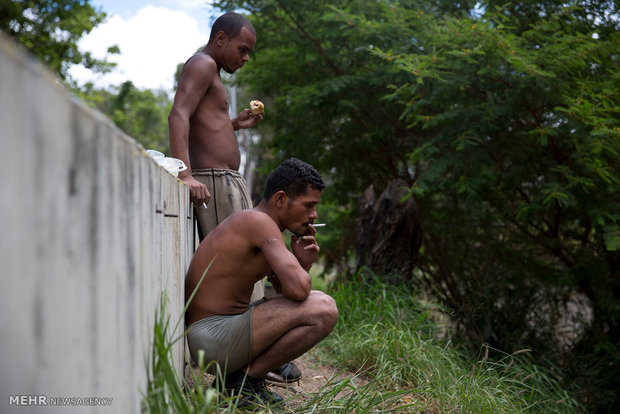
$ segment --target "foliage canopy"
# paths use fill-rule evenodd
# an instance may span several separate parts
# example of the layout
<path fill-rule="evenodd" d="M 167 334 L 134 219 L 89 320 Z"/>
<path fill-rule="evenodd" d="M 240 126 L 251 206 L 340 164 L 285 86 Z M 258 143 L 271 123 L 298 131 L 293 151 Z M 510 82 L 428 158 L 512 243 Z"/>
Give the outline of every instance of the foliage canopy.
<path fill-rule="evenodd" d="M 88 0 L 35 0 L 13 1 L 1 0 L 0 5 L 0 29 L 12 36 L 33 53 L 63 80 L 67 79 L 67 71 L 72 64 L 82 64 L 86 67 L 101 72 L 108 71 L 115 65 L 104 60 L 94 59 L 90 53 L 79 51 L 77 41 L 105 19 L 106 14 L 93 8 Z M 118 53 L 118 46 L 111 46 L 107 52 L 111 53 Z"/>
<path fill-rule="evenodd" d="M 138 89 L 131 81 L 127 81 L 118 86 L 105 89 L 97 89 L 89 82 L 81 88 L 75 90 L 76 94 L 91 106 L 106 114 L 116 125 L 147 148 L 165 152 L 169 150 L 168 137 L 168 125 L 167 116 L 170 111 L 172 103 L 166 91 L 144 90 Z"/>
<path fill-rule="evenodd" d="M 289 155 L 305 159 L 327 174 L 331 183 L 324 197 L 336 210 L 350 215 L 340 223 L 350 223 L 357 196 L 371 183 L 380 189 L 395 178 L 405 179 L 419 207 L 424 235 L 415 280 L 426 284 L 461 317 L 461 333 L 476 347 L 482 340 L 509 352 L 527 344 L 565 367 L 585 391 L 584 401 L 592 406 L 613 407 L 620 369 L 620 170 L 620 74 L 618 63 L 620 48 L 620 15 L 615 1 L 478 2 L 358 0 L 303 2 L 296 0 L 218 1 L 221 8 L 247 10 L 259 35 L 254 60 L 241 71 L 239 78 L 267 102 L 268 138 L 262 148 L 276 162 Z M 338 236 L 344 238 L 348 232 L 338 228 Z"/>
<path fill-rule="evenodd" d="M 104 89 L 96 89 L 91 82 L 79 87 L 67 71 L 73 64 L 81 64 L 95 72 L 104 73 L 113 69 L 116 64 L 93 58 L 89 52 L 82 52 L 78 46 L 78 41 L 95 27 L 104 21 L 106 14 L 93 8 L 89 0 L 72 0 L 52 1 L 48 0 L 4 1 L 0 0 L 0 28 L 6 32 L 28 49 L 60 77 L 72 91 L 90 105 L 105 113 L 119 127 L 146 147 L 163 151 L 168 149 L 167 128 L 167 115 L 171 105 L 169 97 L 162 91 L 139 90 L 130 82 Z M 118 46 L 110 46 L 107 53 L 120 53 Z"/>

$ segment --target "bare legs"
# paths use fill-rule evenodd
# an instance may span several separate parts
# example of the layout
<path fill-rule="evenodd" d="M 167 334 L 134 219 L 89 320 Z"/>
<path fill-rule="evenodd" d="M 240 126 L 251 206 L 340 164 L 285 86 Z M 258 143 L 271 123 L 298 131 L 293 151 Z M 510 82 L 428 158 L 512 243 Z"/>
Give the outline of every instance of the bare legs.
<path fill-rule="evenodd" d="M 253 312 L 253 344 L 252 351 L 253 359 L 247 368 L 248 375 L 255 378 L 261 378 L 270 371 L 300 356 L 313 347 L 330 333 L 337 321 L 338 313 L 335 301 L 329 296 L 319 291 L 312 291 L 304 302 L 293 301 L 283 296 L 279 295 L 256 307 Z"/>

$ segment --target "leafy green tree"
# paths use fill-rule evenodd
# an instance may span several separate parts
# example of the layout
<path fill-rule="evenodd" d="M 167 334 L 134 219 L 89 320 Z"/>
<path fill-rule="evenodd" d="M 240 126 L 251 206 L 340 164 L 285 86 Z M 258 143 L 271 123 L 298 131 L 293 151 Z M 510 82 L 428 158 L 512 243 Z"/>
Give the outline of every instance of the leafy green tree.
<path fill-rule="evenodd" d="M 45 63 L 63 80 L 67 79 L 69 67 L 74 64 L 82 64 L 86 67 L 99 72 L 105 72 L 111 70 L 115 64 L 93 58 L 90 53 L 79 51 L 77 41 L 105 19 L 105 13 L 95 10 L 90 4 L 89 0 L 26 0 L 20 1 L 0 0 L 0 29 L 4 31 L 16 39 Z M 107 52 L 111 53 L 119 53 L 118 46 L 111 46 Z"/>
<path fill-rule="evenodd" d="M 110 117 L 119 127 L 146 147 L 166 151 L 168 147 L 167 130 L 167 115 L 171 101 L 163 91 L 137 90 L 130 81 L 107 90 L 95 88 L 91 83 L 79 87 L 69 78 L 68 69 L 75 64 L 81 64 L 95 72 L 104 73 L 110 71 L 117 64 L 93 58 L 89 52 L 81 52 L 78 47 L 78 41 L 106 18 L 105 12 L 95 10 L 88 0 L 64 0 L 60 1 L 40 0 L 14 1 L 0 0 L 0 28 L 15 38 L 45 63 L 60 77 L 75 94 Z M 120 53 L 118 46 L 111 46 L 107 53 Z"/>
<path fill-rule="evenodd" d="M 266 103 L 265 119 L 261 124 L 265 139 L 257 145 L 257 155 L 263 158 L 256 164 L 262 166 L 265 173 L 284 157 L 294 156 L 305 160 L 325 172 L 329 171 L 331 182 L 323 198 L 322 216 L 341 224 L 329 229 L 330 238 L 322 241 L 325 254 L 333 264 L 345 270 L 355 235 L 354 216 L 357 195 L 371 184 L 381 189 L 393 178 L 400 177 L 409 183 L 413 182 L 412 172 L 408 167 L 408 154 L 416 148 L 406 124 L 398 120 L 406 106 L 395 100 L 386 100 L 391 84 L 404 82 L 408 75 L 369 51 L 369 47 L 388 47 L 401 39 L 397 30 L 384 30 L 373 33 L 363 32 L 342 17 L 335 7 L 345 8 L 368 17 L 380 15 L 387 6 L 381 2 L 347 0 L 306 2 L 296 1 L 227 1 L 217 3 L 224 9 L 242 8 L 251 12 L 250 18 L 257 31 L 257 43 L 253 60 L 237 73 L 238 82 L 253 91 L 256 97 Z"/>
<path fill-rule="evenodd" d="M 524 345 L 535 346 L 540 355 L 563 365 L 584 391 L 583 400 L 593 409 L 605 410 L 617 403 L 620 331 L 620 164 L 617 160 L 620 146 L 619 12 L 615 1 L 462 2 L 426 1 L 218 1 L 219 7 L 247 9 L 258 33 L 255 60 L 239 73 L 239 80 L 251 86 L 267 104 L 265 123 L 272 135 L 262 145 L 272 157 L 298 156 L 319 167 L 332 181 L 325 198 L 333 211 L 344 213 L 352 224 L 354 199 L 372 182 L 380 189 L 393 178 L 405 179 L 419 207 L 424 235 L 416 279 L 426 284 L 458 313 L 460 331 L 476 348 L 483 340 L 508 351 Z M 571 315 L 571 339 L 556 333 Z"/>
<path fill-rule="evenodd" d="M 369 54 L 367 47 L 372 44 L 384 46 L 389 39 L 367 39 L 351 26 L 347 26 L 328 4 L 335 3 L 357 7 L 370 15 L 375 14 L 380 6 L 358 1 L 326 2 L 281 1 L 269 2 L 221 2 L 222 7 L 243 7 L 255 12 L 250 16 L 258 34 L 255 58 L 238 73 L 238 82 L 249 86 L 266 104 L 265 124 L 274 132 L 269 144 L 275 154 L 280 150 L 285 151 L 287 156 L 297 156 L 307 160 L 323 170 L 334 169 L 334 174 L 342 178 L 334 183 L 332 194 L 344 203 L 349 201 L 348 189 L 357 189 L 376 181 L 387 182 L 391 177 L 402 176 L 412 180 L 406 168 L 407 154 L 412 148 L 407 141 L 408 133 L 397 120 L 403 108 L 396 105 L 384 105 L 380 100 L 389 90 L 387 85 L 399 77 L 405 79 L 405 74 Z M 375 151 L 378 142 L 393 151 Z"/>
<path fill-rule="evenodd" d="M 537 8 L 528 2 L 507 7 L 489 7 L 479 19 L 436 18 L 410 13 L 407 19 L 424 21 L 425 31 L 412 30 L 404 36 L 414 37 L 425 46 L 415 54 L 401 54 L 398 49 L 376 52 L 412 75 L 411 80 L 398 86 L 393 96 L 409 104 L 403 115 L 412 128 L 420 128 L 419 147 L 411 155 L 411 165 L 420 173 L 411 190 L 422 212 L 426 237 L 420 266 L 427 281 L 455 308 L 464 311 L 464 333 L 508 349 L 524 344 L 532 345 L 581 375 L 581 389 L 589 389 L 588 404 L 610 407 L 616 404 L 620 334 L 620 168 L 617 158 L 620 151 L 620 94 L 618 13 L 611 2 L 540 2 Z M 556 331 L 567 319 L 569 303 L 579 308 L 572 323 L 578 337 L 574 343 L 566 344 Z M 587 353 L 576 358 L 577 350 Z"/>
<path fill-rule="evenodd" d="M 167 117 L 173 102 L 165 91 L 142 90 L 135 87 L 131 81 L 126 81 L 119 86 L 106 89 L 95 89 L 91 82 L 74 91 L 77 95 L 91 106 L 106 114 L 115 124 L 130 136 L 134 138 L 146 148 L 158 150 L 165 153 L 169 152 L 168 137 L 168 128 Z"/>

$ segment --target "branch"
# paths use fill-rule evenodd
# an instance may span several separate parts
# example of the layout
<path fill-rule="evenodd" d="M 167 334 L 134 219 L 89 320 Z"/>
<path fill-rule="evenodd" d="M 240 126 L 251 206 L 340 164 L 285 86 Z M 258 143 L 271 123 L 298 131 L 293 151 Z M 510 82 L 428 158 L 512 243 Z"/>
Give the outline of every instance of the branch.
<path fill-rule="evenodd" d="M 295 19 L 293 15 L 290 13 L 281 0 L 276 0 L 282 10 L 288 15 L 291 20 L 295 25 L 300 33 L 313 44 L 317 50 L 319 54 L 327 64 L 337 75 L 344 75 L 345 73 L 338 67 L 328 58 L 327 54 L 324 49 L 321 45 L 319 41 L 313 38 L 303 27 L 299 21 Z"/>

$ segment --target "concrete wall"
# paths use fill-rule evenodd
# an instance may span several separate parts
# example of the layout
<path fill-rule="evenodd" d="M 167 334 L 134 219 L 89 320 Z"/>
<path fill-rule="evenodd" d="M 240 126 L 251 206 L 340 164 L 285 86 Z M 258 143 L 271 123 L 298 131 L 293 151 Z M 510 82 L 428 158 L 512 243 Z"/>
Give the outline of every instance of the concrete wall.
<path fill-rule="evenodd" d="M 90 109 L 71 96 L 54 77 L 33 58 L 0 32 L 0 309 L 0 413 L 47 412 L 89 412 L 124 413 L 139 412 L 141 398 L 146 388 L 146 361 L 150 351 L 153 321 L 162 291 L 167 291 L 172 322 L 177 322 L 183 306 L 183 276 L 193 253 L 192 215 L 187 188 L 147 156 L 142 148 L 99 113 Z M 9 405 L 9 395 L 45 396 L 48 404 L 51 397 L 90 397 L 113 398 L 111 406 L 51 407 L 22 407 Z M 174 350 L 178 369 L 182 368 L 183 340 Z"/>

